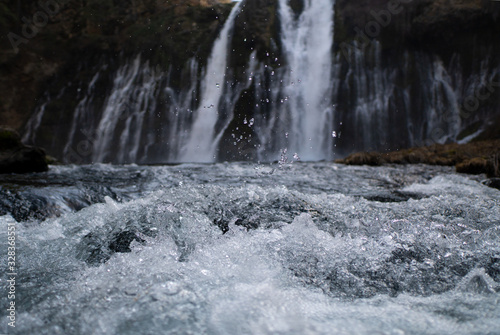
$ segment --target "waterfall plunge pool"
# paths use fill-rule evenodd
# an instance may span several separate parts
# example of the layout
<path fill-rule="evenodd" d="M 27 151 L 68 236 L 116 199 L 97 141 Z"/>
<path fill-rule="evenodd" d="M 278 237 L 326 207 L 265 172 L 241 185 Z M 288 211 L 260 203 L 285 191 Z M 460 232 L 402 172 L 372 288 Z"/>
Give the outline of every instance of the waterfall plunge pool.
<path fill-rule="evenodd" d="M 418 165 L 386 167 L 357 167 L 323 163 L 265 165 L 247 163 L 189 164 L 174 166 L 54 166 L 45 174 L 0 176 L 1 208 L 0 224 L 1 254 L 7 255 L 8 225 L 16 226 L 16 329 L 11 328 L 4 317 L 0 331 L 16 334 L 428 334 L 499 334 L 500 323 L 500 191 L 482 185 L 479 177 L 456 174 L 449 168 Z M 7 287 L 7 262 L 2 262 L 2 286 Z M 0 304 L 4 314 L 10 300 L 3 293 Z"/>

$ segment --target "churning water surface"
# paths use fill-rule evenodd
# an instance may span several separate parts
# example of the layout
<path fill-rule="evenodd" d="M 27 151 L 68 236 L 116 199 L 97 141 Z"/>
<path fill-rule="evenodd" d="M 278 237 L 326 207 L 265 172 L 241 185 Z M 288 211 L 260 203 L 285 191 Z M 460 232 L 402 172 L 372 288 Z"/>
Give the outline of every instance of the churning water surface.
<path fill-rule="evenodd" d="M 327 163 L 283 163 L 274 165 L 242 163 L 145 167 L 100 165 L 73 167 L 52 167 L 48 173 L 26 176 L 3 176 L 0 185 L 2 196 L 0 240 L 7 241 L 7 225 L 17 220 L 17 318 L 15 329 L 7 329 L 7 320 L 3 320 L 0 330 L 18 334 L 391 334 L 500 334 L 500 191 L 482 185 L 479 178 L 456 174 L 450 168 L 421 166 L 379 167 L 350 167 Z M 0 253 L 7 255 L 7 244 L 2 241 Z M 7 297 L 2 295 L 2 311 L 7 309 Z M 7 273 L 6 262 L 1 262 L 2 272 Z"/>

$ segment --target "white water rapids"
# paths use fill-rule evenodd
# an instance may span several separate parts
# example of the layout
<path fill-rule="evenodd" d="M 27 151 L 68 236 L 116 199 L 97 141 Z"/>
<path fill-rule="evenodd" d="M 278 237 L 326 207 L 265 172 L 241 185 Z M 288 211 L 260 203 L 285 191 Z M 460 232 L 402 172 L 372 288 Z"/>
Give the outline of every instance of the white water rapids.
<path fill-rule="evenodd" d="M 52 167 L 50 172 L 28 176 L 2 176 L 0 180 L 0 252 L 6 256 L 7 224 L 17 221 L 17 322 L 14 334 L 379 334 L 496 334 L 500 328 L 500 191 L 481 184 L 481 178 L 460 175 L 445 167 L 349 167 L 328 163 L 299 163 L 276 165 L 226 163 L 213 165 L 185 165 L 165 167 L 114 166 Z M 40 204 L 38 216 L 22 211 Z M 12 331 L 3 317 L 0 332 Z M 73 205 L 87 200 L 87 207 L 77 211 Z M 1 307 L 5 314 L 7 298 L 2 294 Z M 2 273 L 6 273 L 6 262 L 1 262 Z M 57 209 L 43 213 L 42 208 Z"/>

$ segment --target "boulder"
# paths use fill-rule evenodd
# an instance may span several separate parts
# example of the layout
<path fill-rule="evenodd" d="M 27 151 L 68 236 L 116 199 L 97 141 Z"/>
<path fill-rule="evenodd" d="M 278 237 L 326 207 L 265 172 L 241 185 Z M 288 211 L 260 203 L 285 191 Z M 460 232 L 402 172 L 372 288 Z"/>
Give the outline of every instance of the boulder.
<path fill-rule="evenodd" d="M 19 134 L 11 128 L 0 127 L 0 173 L 18 173 L 41 172 L 47 171 L 48 167 L 44 150 L 37 147 L 27 146 L 22 143 Z"/>

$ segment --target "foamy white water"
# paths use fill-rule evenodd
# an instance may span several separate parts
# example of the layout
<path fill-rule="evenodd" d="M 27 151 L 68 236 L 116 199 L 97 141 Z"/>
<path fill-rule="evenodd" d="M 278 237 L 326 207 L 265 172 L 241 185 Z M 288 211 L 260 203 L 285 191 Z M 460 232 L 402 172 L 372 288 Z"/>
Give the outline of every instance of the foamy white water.
<path fill-rule="evenodd" d="M 415 334 L 495 334 L 500 326 L 500 191 L 481 185 L 480 178 L 460 175 L 445 167 L 349 167 L 326 163 L 296 163 L 280 165 L 235 164 L 187 165 L 167 167 L 109 166 L 53 167 L 49 173 L 30 176 L 31 183 L 39 182 L 37 187 L 26 186 L 25 176 L 3 176 L 0 192 L 5 192 L 7 185 L 18 185 L 14 199 L 2 193 L 1 210 L 21 199 L 25 201 L 12 215 L 25 222 L 17 222 L 17 334 Z M 34 216 L 23 218 L 20 211 L 40 203 L 37 199 L 45 199 L 62 210 L 60 217 L 49 214 L 44 221 Z M 0 217 L 0 240 L 7 241 L 7 224 L 15 221 L 10 214 Z M 94 197 L 99 202 L 77 211 L 70 204 Z M 6 310 L 7 297 L 1 296 L 1 309 Z M 0 252 L 6 254 L 6 243 L 2 243 Z M 0 330 L 7 331 L 6 322 L 2 322 Z M 6 262 L 0 268 L 6 273 Z"/>

